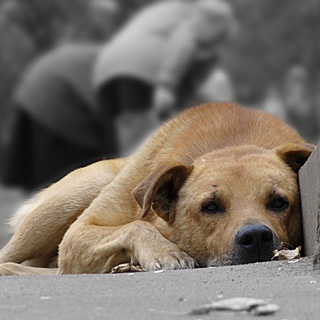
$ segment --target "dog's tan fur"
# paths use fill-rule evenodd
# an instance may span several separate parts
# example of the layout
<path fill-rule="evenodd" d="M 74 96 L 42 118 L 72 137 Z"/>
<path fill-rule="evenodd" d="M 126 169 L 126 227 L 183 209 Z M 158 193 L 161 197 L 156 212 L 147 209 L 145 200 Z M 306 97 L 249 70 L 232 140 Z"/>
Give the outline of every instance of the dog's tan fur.
<path fill-rule="evenodd" d="M 0 253 L 0 274 L 102 273 L 110 272 L 111 268 L 121 263 L 132 262 L 140 265 L 148 270 L 158 269 L 191 268 L 196 265 L 205 266 L 237 263 L 237 257 L 232 250 L 236 231 L 246 224 L 261 223 L 269 227 L 276 234 L 278 242 L 282 241 L 294 246 L 301 244 L 302 240 L 300 205 L 297 178 L 297 173 L 312 151 L 311 147 L 292 129 L 273 116 L 234 105 L 221 103 L 204 105 L 184 112 L 176 118 L 162 126 L 140 151 L 128 159 L 102 161 L 71 173 L 63 179 L 37 195 L 13 220 L 16 231 L 10 241 Z M 271 212 L 266 206 L 272 195 L 280 195 L 288 199 L 290 206 L 286 211 L 278 214 Z M 211 215 L 200 211 L 202 204 L 214 197 L 224 204 L 225 212 Z"/>

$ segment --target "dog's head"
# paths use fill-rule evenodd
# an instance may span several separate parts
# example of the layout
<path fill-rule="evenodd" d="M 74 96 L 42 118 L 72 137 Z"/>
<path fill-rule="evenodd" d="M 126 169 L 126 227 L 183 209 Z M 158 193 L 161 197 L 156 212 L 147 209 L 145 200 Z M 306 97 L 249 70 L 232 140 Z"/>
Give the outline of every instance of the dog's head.
<path fill-rule="evenodd" d="M 302 235 L 300 203 L 297 177 L 297 173 L 313 151 L 311 147 L 294 144 L 286 144 L 271 151 L 257 147 L 247 146 L 226 149 L 212 152 L 196 160 L 191 167 L 179 163 L 169 162 L 157 168 L 143 181 L 134 189 L 133 194 L 142 209 L 142 216 L 145 217 L 152 208 L 159 217 L 166 221 L 170 230 L 170 239 L 191 256 L 196 259 L 201 266 L 208 266 L 247 263 L 270 260 L 273 254 L 273 250 L 279 247 L 282 242 L 291 247 L 299 246 L 302 242 Z"/>

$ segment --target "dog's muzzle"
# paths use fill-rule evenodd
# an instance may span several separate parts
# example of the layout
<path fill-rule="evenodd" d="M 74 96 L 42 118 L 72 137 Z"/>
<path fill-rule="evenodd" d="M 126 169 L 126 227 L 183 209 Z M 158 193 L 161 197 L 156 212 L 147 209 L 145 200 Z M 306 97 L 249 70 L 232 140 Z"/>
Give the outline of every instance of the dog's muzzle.
<path fill-rule="evenodd" d="M 238 260 L 238 263 L 250 263 L 264 261 L 270 261 L 273 255 L 273 251 L 275 248 L 276 237 L 275 236 L 271 229 L 264 225 L 260 224 L 256 224 L 252 225 L 247 225 L 241 228 L 237 233 L 235 239 L 235 248 L 236 260 Z"/>

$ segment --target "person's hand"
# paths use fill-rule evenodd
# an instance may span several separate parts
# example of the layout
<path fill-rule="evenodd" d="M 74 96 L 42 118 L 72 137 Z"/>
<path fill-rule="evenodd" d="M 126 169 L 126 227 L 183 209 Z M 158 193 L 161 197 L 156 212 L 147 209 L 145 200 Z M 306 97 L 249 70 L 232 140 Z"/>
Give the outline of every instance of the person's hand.
<path fill-rule="evenodd" d="M 175 110 L 176 104 L 176 99 L 175 92 L 169 88 L 164 86 L 158 86 L 155 90 L 153 100 L 153 106 L 159 118 L 163 121 L 168 119 L 173 116 Z"/>

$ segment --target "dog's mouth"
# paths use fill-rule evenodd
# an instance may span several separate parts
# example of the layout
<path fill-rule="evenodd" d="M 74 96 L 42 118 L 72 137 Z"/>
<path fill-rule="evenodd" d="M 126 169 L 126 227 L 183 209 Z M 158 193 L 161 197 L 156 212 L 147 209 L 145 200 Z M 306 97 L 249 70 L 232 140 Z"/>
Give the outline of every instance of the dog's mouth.
<path fill-rule="evenodd" d="M 269 249 L 262 252 L 250 252 L 246 253 L 241 250 L 237 249 L 233 251 L 232 256 L 231 254 L 230 264 L 234 265 L 237 264 L 245 264 L 261 262 L 271 261 L 273 256 L 274 256 L 273 252 L 277 247 L 274 243 Z"/>
<path fill-rule="evenodd" d="M 257 224 L 255 225 L 249 225 L 245 226 L 239 230 L 233 242 L 233 245 L 229 253 L 216 257 L 210 261 L 208 266 L 220 266 L 244 264 L 271 261 L 274 255 L 274 250 L 280 248 L 280 243 L 276 234 L 276 233 L 266 226 L 261 224 Z"/>
<path fill-rule="evenodd" d="M 246 264 L 271 261 L 274 255 L 273 252 L 275 249 L 279 247 L 279 246 L 274 245 L 268 250 L 258 254 L 243 254 L 243 252 L 239 252 L 239 250 L 232 250 L 231 254 L 226 254 L 216 258 L 212 260 L 208 263 L 208 267 L 215 267 L 222 266 L 235 265 Z"/>

